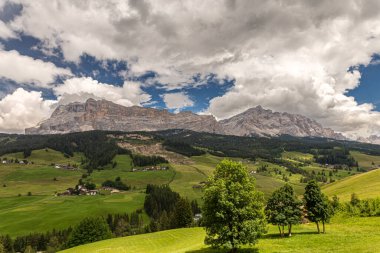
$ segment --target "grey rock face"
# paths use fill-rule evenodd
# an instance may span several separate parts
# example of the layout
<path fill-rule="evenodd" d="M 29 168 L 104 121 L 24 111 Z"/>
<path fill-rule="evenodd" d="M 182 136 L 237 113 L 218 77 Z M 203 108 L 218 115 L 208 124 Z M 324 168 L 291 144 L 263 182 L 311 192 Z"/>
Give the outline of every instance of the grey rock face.
<path fill-rule="evenodd" d="M 209 132 L 213 133 L 220 132 L 219 125 L 213 116 L 202 115 L 198 115 L 191 112 L 182 112 L 174 114 L 164 110 L 134 106 L 130 107 L 126 107 L 104 100 L 97 101 L 93 99 L 89 99 L 84 103 L 73 103 L 66 105 L 61 105 L 53 112 L 52 116 L 35 127 L 26 129 L 26 134 L 45 134 L 64 133 L 95 130 L 137 131 L 153 131 L 171 129 L 188 129 L 188 130 Z"/>
<path fill-rule="evenodd" d="M 339 139 L 346 139 L 343 135 L 339 134 L 328 128 L 324 128 L 317 122 L 301 115 L 285 113 L 274 112 L 264 109 L 260 106 L 257 107 L 249 109 L 242 113 L 225 120 L 220 121 L 226 134 L 230 134 L 242 136 L 277 136 L 285 134 L 300 137 L 312 136 Z"/>
<path fill-rule="evenodd" d="M 318 123 L 304 116 L 285 113 L 272 112 L 271 110 L 266 110 L 259 106 L 248 110 L 242 113 L 225 120 L 217 121 L 212 115 L 198 115 L 191 112 L 181 112 L 177 114 L 170 113 L 166 110 L 161 110 L 136 106 L 126 107 L 104 100 L 98 100 L 90 99 L 83 103 L 74 103 L 59 106 L 53 113 L 50 118 L 44 121 L 35 127 L 26 129 L 26 134 L 50 134 L 76 132 L 94 130 L 137 131 L 154 131 L 172 129 L 185 129 L 200 132 L 204 132 L 242 136 L 278 136 L 284 134 L 296 136 L 314 136 L 338 139 L 344 139 L 343 135 L 336 133 L 332 129 L 324 128 Z"/>

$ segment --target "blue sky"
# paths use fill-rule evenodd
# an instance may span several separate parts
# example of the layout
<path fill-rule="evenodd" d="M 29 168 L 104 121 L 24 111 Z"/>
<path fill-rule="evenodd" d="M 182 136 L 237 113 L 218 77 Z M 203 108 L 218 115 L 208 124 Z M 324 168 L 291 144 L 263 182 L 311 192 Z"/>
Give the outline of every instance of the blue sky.
<path fill-rule="evenodd" d="M 124 77 L 119 72 L 128 72 L 128 62 L 116 60 L 98 60 L 93 56 L 86 54 L 80 55 L 80 61 L 76 64 L 65 61 L 61 50 L 56 49 L 53 55 L 47 55 L 37 48 L 41 43 L 41 41 L 33 37 L 20 34 L 17 39 L 3 40 L 0 39 L 0 42 L 5 50 L 9 51 L 14 50 L 18 51 L 20 54 L 45 61 L 54 63 L 58 67 L 63 68 L 67 68 L 77 77 L 90 77 L 98 82 L 121 87 L 125 80 L 134 81 L 144 83 L 158 74 L 153 71 L 147 71 L 137 76 Z M 234 80 L 224 79 L 218 79 L 215 75 L 210 74 L 203 78 L 199 74 L 195 74 L 190 83 L 203 83 L 198 86 L 193 85 L 179 89 L 175 89 L 168 91 L 164 89 L 161 83 L 155 81 L 154 85 L 148 85 L 142 88 L 142 90 L 152 96 L 152 100 L 142 106 L 164 109 L 174 112 L 176 109 L 167 108 L 163 100 L 162 95 L 168 93 L 184 92 L 194 102 L 194 106 L 179 108 L 182 110 L 190 110 L 196 113 L 202 112 L 207 109 L 211 99 L 217 96 L 221 96 L 234 85 Z M 43 99 L 57 99 L 51 89 L 41 88 L 26 84 L 18 83 L 4 78 L 0 80 L 0 90 L 4 95 L 13 91 L 19 87 L 23 87 L 29 91 L 35 90 L 42 92 Z M 64 80 L 57 77 L 56 84 L 63 83 Z"/>
<path fill-rule="evenodd" d="M 379 57 L 380 47 L 380 10 L 380 2 L 348 0 L 345 4 L 324 0 L 316 2 L 302 1 L 283 2 L 279 1 L 248 1 L 230 0 L 218 2 L 207 2 L 200 0 L 171 1 L 167 0 L 146 1 L 58 0 L 8 0 L 0 2 L 0 131 L 19 132 L 47 118 L 59 104 L 85 100 L 90 97 L 109 100 L 127 106 L 135 105 L 169 109 L 172 113 L 188 109 L 196 113 L 212 114 L 218 119 L 227 118 L 259 105 L 274 111 L 302 114 L 352 138 L 380 133 Z"/>
<path fill-rule="evenodd" d="M 359 70 L 361 74 L 360 82 L 358 87 L 348 92 L 348 96 L 353 96 L 360 103 L 372 103 L 375 107 L 375 111 L 380 111 L 380 57 L 377 55 L 373 55 L 372 59 L 370 64 L 366 66 L 359 66 Z"/>

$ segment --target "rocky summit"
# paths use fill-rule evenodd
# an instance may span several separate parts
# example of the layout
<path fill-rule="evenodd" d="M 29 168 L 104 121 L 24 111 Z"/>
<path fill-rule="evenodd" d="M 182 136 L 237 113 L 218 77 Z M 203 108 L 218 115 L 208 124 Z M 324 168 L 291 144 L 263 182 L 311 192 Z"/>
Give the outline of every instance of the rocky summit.
<path fill-rule="evenodd" d="M 265 109 L 258 105 L 257 107 L 249 109 L 242 113 L 225 120 L 219 122 L 223 127 L 226 134 L 245 136 L 273 136 L 288 135 L 300 137 L 312 136 L 336 139 L 346 139 L 343 135 L 335 132 L 329 128 L 325 128 L 317 122 L 311 119 L 301 115 L 295 114 L 275 112 Z"/>
<path fill-rule="evenodd" d="M 99 100 L 89 99 L 84 103 L 73 103 L 66 105 L 60 105 L 53 113 L 50 118 L 42 122 L 36 127 L 25 129 L 26 134 L 51 134 L 75 132 L 94 130 L 137 131 L 155 131 L 173 129 L 185 129 L 200 132 L 204 132 L 242 136 L 277 136 L 285 134 L 299 137 L 312 136 L 323 137 L 337 139 L 344 139 L 344 136 L 328 128 L 323 128 L 319 123 L 304 116 L 294 114 L 274 112 L 264 109 L 260 106 L 248 110 L 242 113 L 221 121 L 217 121 L 212 115 L 199 115 L 186 111 L 175 114 L 164 110 L 136 106 L 128 107 L 122 106 L 106 100 Z"/>
<path fill-rule="evenodd" d="M 25 130 L 25 134 L 50 134 L 76 132 L 94 130 L 136 131 L 153 131 L 171 129 L 186 129 L 196 131 L 205 131 L 215 133 L 220 132 L 219 125 L 213 116 L 203 115 L 198 115 L 191 112 L 181 112 L 177 114 L 170 113 L 166 110 L 160 110 L 152 108 L 147 108 L 136 106 L 128 107 L 122 106 L 106 100 L 99 100 L 89 99 L 84 103 L 74 103 L 59 106 L 53 113 L 50 118 L 42 122 L 37 126 L 33 128 L 29 128 Z"/>

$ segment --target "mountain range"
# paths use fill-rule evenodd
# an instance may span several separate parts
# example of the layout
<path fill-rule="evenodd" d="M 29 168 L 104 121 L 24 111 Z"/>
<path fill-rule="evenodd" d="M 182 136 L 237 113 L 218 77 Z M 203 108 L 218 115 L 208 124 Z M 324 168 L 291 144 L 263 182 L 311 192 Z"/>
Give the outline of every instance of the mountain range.
<path fill-rule="evenodd" d="M 65 105 L 58 106 L 49 119 L 42 122 L 35 127 L 25 129 L 25 134 L 59 134 L 95 130 L 136 131 L 155 131 L 173 129 L 185 129 L 200 132 L 207 132 L 227 135 L 246 136 L 256 136 L 267 137 L 285 135 L 290 135 L 300 137 L 310 136 L 323 137 L 335 139 L 346 139 L 343 135 L 323 126 L 317 122 L 304 116 L 296 114 L 273 112 L 259 106 L 249 109 L 244 112 L 224 120 L 218 121 L 211 115 L 199 115 L 188 111 L 184 111 L 177 113 L 172 113 L 163 109 L 148 108 L 136 106 L 127 107 L 105 100 L 99 100 L 89 99 L 83 103 L 76 102 Z"/>

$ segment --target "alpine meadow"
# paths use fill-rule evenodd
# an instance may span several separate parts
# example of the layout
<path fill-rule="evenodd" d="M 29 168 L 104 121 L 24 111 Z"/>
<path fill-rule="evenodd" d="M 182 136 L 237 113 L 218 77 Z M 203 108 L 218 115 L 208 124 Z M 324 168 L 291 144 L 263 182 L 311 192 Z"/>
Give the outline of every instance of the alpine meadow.
<path fill-rule="evenodd" d="M 290 253 L 380 253 L 380 54 L 380 2 L 355 0 L 340 1 L 286 0 L 220 0 L 212 1 L 190 0 L 0 0 L 0 253 Z"/>

